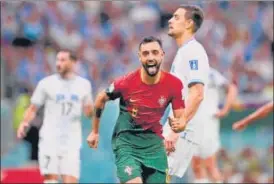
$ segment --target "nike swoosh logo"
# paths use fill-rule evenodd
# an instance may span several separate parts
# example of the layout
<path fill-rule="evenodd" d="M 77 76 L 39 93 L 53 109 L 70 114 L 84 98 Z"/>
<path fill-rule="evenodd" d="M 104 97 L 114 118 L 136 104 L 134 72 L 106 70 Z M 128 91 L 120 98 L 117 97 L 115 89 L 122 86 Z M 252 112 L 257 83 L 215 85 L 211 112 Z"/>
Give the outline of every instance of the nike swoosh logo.
<path fill-rule="evenodd" d="M 139 101 L 137 100 L 129 99 L 129 102 L 132 103 Z"/>

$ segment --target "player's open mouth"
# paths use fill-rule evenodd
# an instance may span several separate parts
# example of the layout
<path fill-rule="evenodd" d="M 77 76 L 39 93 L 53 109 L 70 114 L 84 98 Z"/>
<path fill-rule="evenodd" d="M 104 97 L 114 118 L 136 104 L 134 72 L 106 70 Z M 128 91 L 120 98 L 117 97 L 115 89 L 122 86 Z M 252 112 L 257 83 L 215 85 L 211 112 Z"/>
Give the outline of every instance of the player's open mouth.
<path fill-rule="evenodd" d="M 147 69 L 150 74 L 155 74 L 157 71 L 157 64 L 153 65 L 147 65 Z"/>

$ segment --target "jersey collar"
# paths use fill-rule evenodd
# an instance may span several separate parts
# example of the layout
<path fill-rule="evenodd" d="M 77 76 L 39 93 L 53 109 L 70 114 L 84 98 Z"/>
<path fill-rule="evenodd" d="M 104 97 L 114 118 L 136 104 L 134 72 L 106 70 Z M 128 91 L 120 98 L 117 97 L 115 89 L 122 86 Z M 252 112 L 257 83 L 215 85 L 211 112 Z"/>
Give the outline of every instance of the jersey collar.
<path fill-rule="evenodd" d="M 182 48 L 189 44 L 191 42 L 197 39 L 193 38 L 195 37 L 191 37 L 191 38 L 181 45 L 180 48 Z"/>

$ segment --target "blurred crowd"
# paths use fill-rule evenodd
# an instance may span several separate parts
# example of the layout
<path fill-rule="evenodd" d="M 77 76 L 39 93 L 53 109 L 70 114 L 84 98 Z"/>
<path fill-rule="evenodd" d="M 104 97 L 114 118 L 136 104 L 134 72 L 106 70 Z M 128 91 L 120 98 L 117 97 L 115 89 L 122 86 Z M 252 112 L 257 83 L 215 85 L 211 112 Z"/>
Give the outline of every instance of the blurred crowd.
<path fill-rule="evenodd" d="M 224 177 L 224 181 L 227 183 L 273 183 L 273 145 L 266 150 L 256 150 L 249 147 L 243 149 L 238 152 L 230 152 L 224 149 L 221 150 L 219 154 L 219 162 L 222 173 Z"/>
<path fill-rule="evenodd" d="M 3 61 L 7 69 L 7 75 L 11 76 L 14 86 L 26 86 L 33 88 L 41 78 L 55 72 L 55 60 L 56 52 L 62 48 L 70 49 L 76 52 L 79 58 L 77 72 L 92 82 L 94 93 L 109 84 L 115 77 L 120 76 L 138 67 L 137 47 L 140 41 L 144 36 L 153 35 L 160 37 L 163 41 L 166 54 L 165 62 L 163 68 L 168 71 L 176 51 L 176 44 L 167 34 L 167 22 L 171 14 L 182 2 L 178 1 L 172 3 L 152 1 L 131 2 L 115 1 L 104 2 L 94 1 L 46 1 L 37 3 L 31 2 L 1 2 L 2 14 L 1 18 L 2 26 L 1 43 L 2 47 L 1 62 Z M 212 2 L 195 3 L 203 8 L 205 15 L 205 21 L 196 38 L 204 44 L 208 53 L 211 65 L 236 82 L 239 86 L 240 92 L 245 93 L 258 93 L 273 87 L 273 53 L 270 48 L 273 43 L 273 9 L 272 2 L 239 2 L 235 1 L 229 2 L 225 1 L 216 3 Z M 11 43 L 16 36 L 26 37 L 35 42 L 34 46 L 26 49 L 13 47 Z"/>

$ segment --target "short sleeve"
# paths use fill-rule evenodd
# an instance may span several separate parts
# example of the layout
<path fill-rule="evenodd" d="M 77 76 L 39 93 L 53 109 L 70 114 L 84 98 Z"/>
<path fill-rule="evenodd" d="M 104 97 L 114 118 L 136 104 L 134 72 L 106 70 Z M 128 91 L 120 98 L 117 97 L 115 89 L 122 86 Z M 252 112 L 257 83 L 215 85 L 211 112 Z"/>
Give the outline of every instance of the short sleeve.
<path fill-rule="evenodd" d="M 87 88 L 83 101 L 84 99 L 83 104 L 86 105 L 91 104 L 93 102 L 92 87 L 89 81 L 86 86 L 87 86 Z"/>
<path fill-rule="evenodd" d="M 172 88 L 173 92 L 172 95 L 173 93 L 171 104 L 172 102 L 172 109 L 175 110 L 182 108 L 185 108 L 185 103 L 182 95 L 183 93 L 183 86 L 182 82 L 178 79 L 179 80 L 174 80 L 171 90 Z"/>
<path fill-rule="evenodd" d="M 192 45 L 194 46 L 190 47 L 191 50 L 186 54 L 187 56 L 187 71 L 188 69 L 187 75 L 188 73 L 187 79 L 188 77 L 187 83 L 188 87 L 193 83 L 198 83 L 207 84 L 208 80 L 209 72 L 209 63 L 207 54 L 203 47 L 199 45 Z"/>
<path fill-rule="evenodd" d="M 44 105 L 46 97 L 45 86 L 43 82 L 44 81 L 40 81 L 36 87 L 33 94 L 31 98 L 31 104 L 33 104 L 40 107 L 40 106 Z"/>
<path fill-rule="evenodd" d="M 124 90 L 125 90 L 126 84 L 126 76 L 124 76 L 116 80 L 114 80 L 114 81 L 105 91 L 108 96 L 110 99 L 111 100 L 115 100 L 117 98 L 121 97 Z"/>
<path fill-rule="evenodd" d="M 188 61 L 189 72 L 188 81 L 188 86 L 193 83 L 200 83 L 205 84 L 207 82 L 209 70 L 209 66 L 208 63 L 207 58 L 203 57 L 199 57 L 197 58 L 193 58 Z"/>

